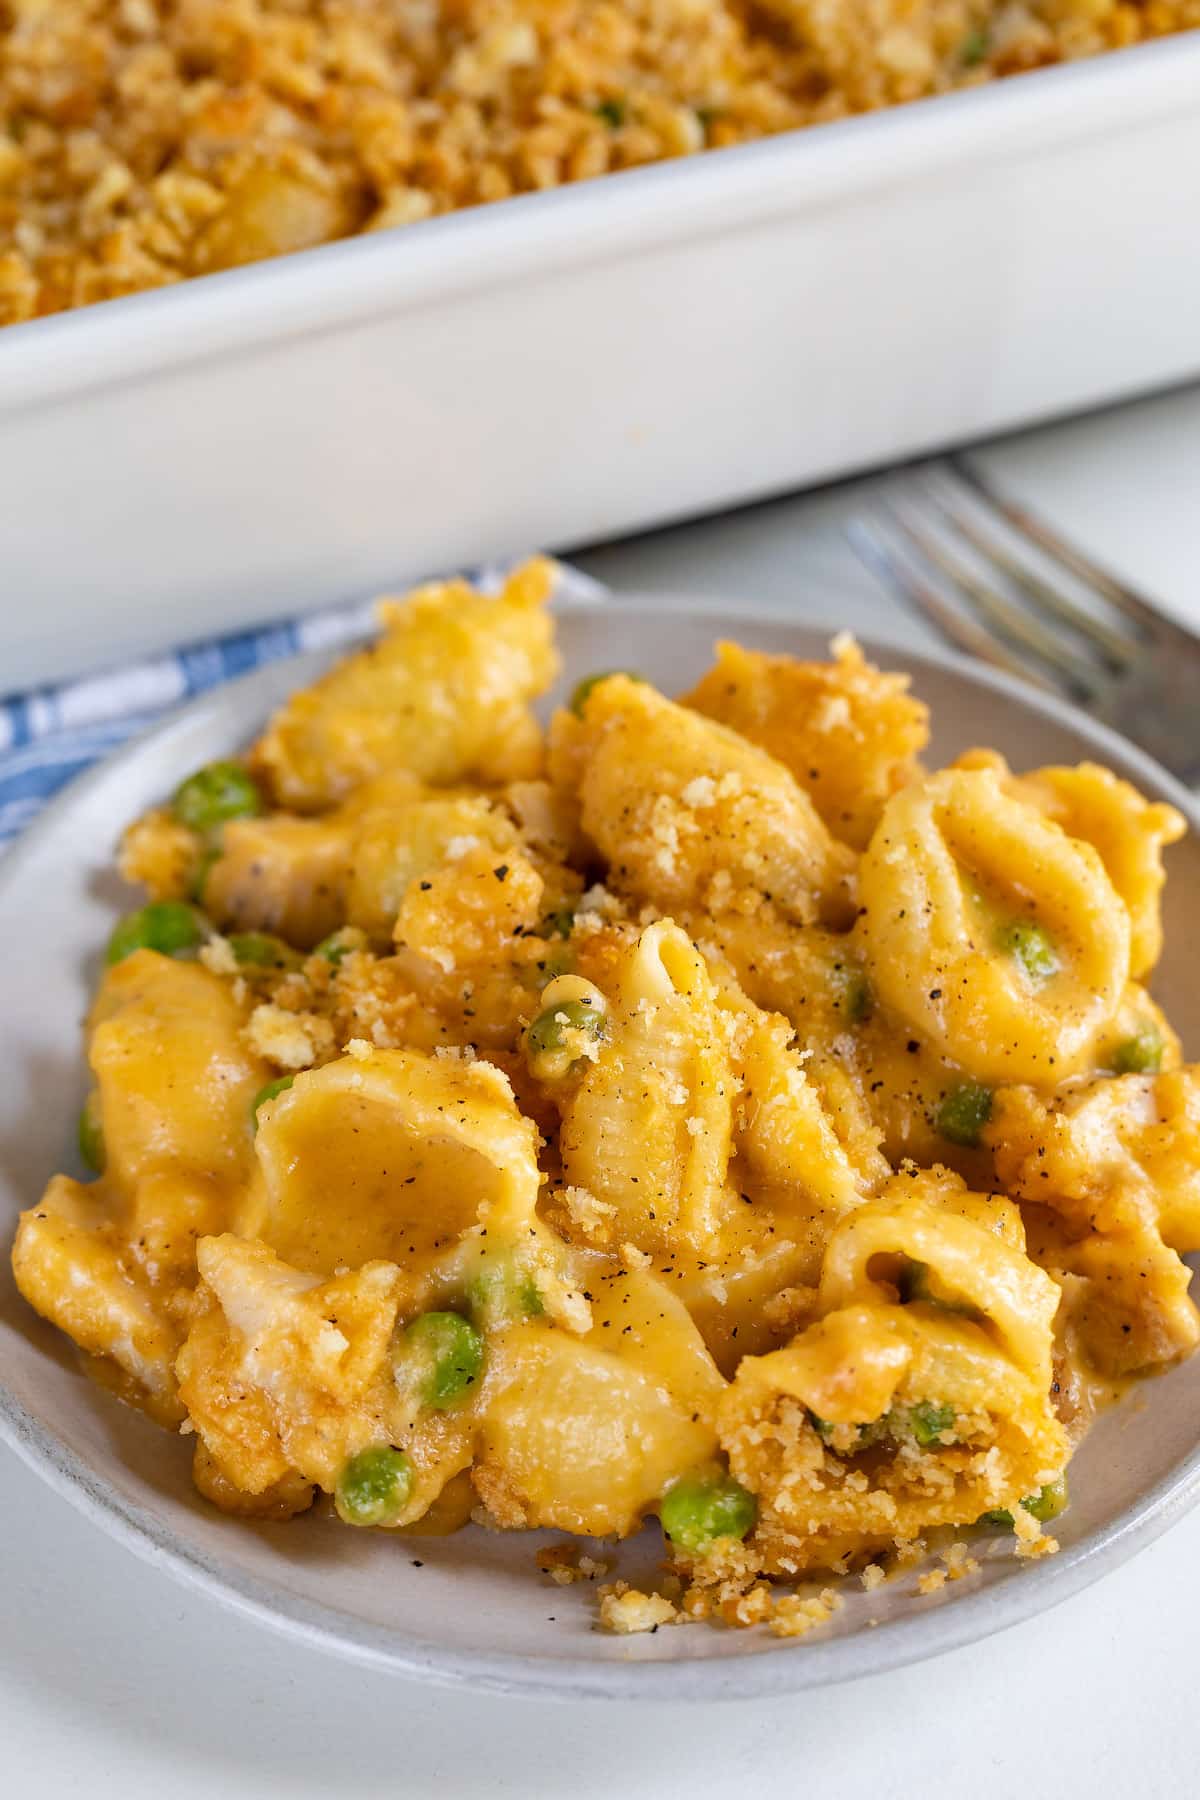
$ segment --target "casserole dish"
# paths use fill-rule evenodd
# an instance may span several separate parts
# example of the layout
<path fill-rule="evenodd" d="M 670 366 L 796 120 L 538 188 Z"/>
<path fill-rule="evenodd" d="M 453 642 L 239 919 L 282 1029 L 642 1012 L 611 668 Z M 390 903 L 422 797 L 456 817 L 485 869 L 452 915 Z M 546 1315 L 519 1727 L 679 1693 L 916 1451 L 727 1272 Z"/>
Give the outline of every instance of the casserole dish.
<path fill-rule="evenodd" d="M 540 546 L 570 547 L 868 467 L 1179 380 L 1200 370 L 1193 322 L 1200 304 L 1200 239 L 1188 229 L 1200 199 L 1200 34 L 1189 35 L 950 96 L 500 204 L 7 329 L 0 338 L 0 545 L 10 606 L 0 678 L 6 690 L 365 591 L 429 570 Z"/>

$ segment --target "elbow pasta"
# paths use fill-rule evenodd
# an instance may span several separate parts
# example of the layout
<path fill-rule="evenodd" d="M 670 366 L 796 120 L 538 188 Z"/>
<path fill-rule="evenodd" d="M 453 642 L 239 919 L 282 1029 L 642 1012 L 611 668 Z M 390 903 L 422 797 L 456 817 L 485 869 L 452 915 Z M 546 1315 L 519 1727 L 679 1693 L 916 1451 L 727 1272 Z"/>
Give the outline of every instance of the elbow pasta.
<path fill-rule="evenodd" d="M 668 1584 L 645 1605 L 616 1589 L 601 1602 L 604 1621 L 773 1618 L 775 1583 L 913 1557 L 949 1528 L 1008 1530 L 1022 1556 L 1054 1551 L 1045 1526 L 1065 1502 L 1065 1466 L 1099 1403 L 1196 1347 L 1200 1329 L 1183 1254 L 1200 1249 L 1200 1080 L 1145 987 L 1161 945 L 1162 854 L 1184 822 L 1096 765 L 1014 772 L 992 750 L 925 772 L 926 708 L 844 641 L 826 665 L 718 646 L 715 667 L 680 701 L 627 673 L 591 678 L 542 733 L 531 705 L 556 676 L 548 564 L 534 561 L 491 596 L 454 582 L 384 606 L 382 638 L 284 705 L 246 755 L 206 766 L 125 834 L 120 867 L 149 900 L 116 927 L 86 1032 L 93 1087 L 79 1130 L 90 1181 L 59 1173 L 19 1223 L 12 1260 L 21 1293 L 72 1338 L 103 1384 L 193 1441 L 196 1487 L 232 1516 L 283 1519 L 321 1504 L 350 1526 L 443 1533 L 468 1523 L 621 1539 L 657 1515 L 672 1559 Z"/>

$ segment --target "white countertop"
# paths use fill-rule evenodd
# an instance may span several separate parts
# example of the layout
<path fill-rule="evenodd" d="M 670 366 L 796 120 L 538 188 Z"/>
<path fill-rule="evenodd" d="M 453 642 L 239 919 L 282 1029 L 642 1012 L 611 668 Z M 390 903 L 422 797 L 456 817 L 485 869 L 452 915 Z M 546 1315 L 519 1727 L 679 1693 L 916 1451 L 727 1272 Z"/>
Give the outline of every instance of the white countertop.
<path fill-rule="evenodd" d="M 911 1669 L 790 1700 L 705 1708 L 553 1705 L 423 1689 L 298 1648 L 222 1611 L 117 1547 L 0 1447 L 0 1761 L 5 1794 L 158 1800 L 402 1796 L 498 1796 L 693 1800 L 813 1792 L 845 1800 L 885 1795 L 1010 1800 L 1015 1796 L 1182 1795 L 1195 1791 L 1194 1758 L 1184 1723 L 1194 1702 L 1194 1589 L 1200 1582 L 1200 1512 L 1191 1516 L 1133 1562 L 1047 1615 L 968 1649 Z M 1200 389 L 1009 441 L 988 453 L 990 467 L 1096 553 L 1200 625 Z M 856 500 L 852 488 L 767 505 L 576 558 L 596 575 L 623 587 L 705 590 L 774 604 L 787 599 L 809 616 L 899 639 L 922 634 L 887 604 L 847 550 L 840 531 Z"/>

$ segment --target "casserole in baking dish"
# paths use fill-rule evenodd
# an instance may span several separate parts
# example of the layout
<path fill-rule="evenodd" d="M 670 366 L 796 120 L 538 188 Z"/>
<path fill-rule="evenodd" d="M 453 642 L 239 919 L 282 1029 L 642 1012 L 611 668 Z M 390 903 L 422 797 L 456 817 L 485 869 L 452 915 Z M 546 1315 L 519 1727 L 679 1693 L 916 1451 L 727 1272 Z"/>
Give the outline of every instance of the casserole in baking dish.
<path fill-rule="evenodd" d="M 463 0 L 432 7 L 410 0 L 59 0 L 8 0 L 9 28 L 0 39 L 0 323 L 9 323 L 457 209 L 822 122 L 1163 36 L 1200 23 L 1200 0 L 602 0 Z"/>
<path fill-rule="evenodd" d="M 0 681 L 7 689 L 393 585 L 409 576 L 547 545 L 559 550 L 1176 381 L 1199 370 L 1200 244 L 1187 222 L 1200 215 L 1200 33 L 763 140 L 357 238 L 0 331 L 0 549 L 11 606 L 0 624 Z"/>

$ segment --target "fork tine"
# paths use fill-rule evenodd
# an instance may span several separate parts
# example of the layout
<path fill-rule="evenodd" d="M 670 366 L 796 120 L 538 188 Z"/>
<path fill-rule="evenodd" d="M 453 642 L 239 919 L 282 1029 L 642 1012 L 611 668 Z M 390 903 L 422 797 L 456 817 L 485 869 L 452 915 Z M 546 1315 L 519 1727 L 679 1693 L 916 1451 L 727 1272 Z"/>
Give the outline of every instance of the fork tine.
<path fill-rule="evenodd" d="M 896 554 L 884 534 L 862 517 L 849 523 L 846 534 L 864 562 L 875 571 L 883 582 L 932 623 L 941 635 L 965 652 L 1055 695 L 1062 695 L 1063 687 L 1029 667 L 1006 649 L 977 619 L 950 606 L 912 566 Z"/>
<path fill-rule="evenodd" d="M 911 506 L 902 507 L 888 496 L 883 502 L 897 527 L 927 563 L 958 591 L 994 630 L 1019 648 L 1024 648 L 1061 680 L 1072 695 L 1090 697 L 1096 685 L 1088 665 L 1036 619 L 984 582 L 937 541 Z"/>
<path fill-rule="evenodd" d="M 1178 635 L 1195 641 L 1195 634 L 1165 618 L 1162 613 L 1133 589 L 1120 582 L 1051 530 L 1039 517 L 1003 495 L 965 456 L 950 456 L 946 464 L 989 505 L 1023 535 L 1027 537 L 1140 628 L 1144 635 L 1158 637 Z"/>
<path fill-rule="evenodd" d="M 1002 572 L 1033 606 L 1048 614 L 1101 652 L 1114 671 L 1127 669 L 1139 653 L 1138 640 L 1110 625 L 1055 589 L 1013 555 L 997 536 L 984 530 L 969 512 L 949 500 L 937 482 L 927 479 L 922 490 L 948 526 L 971 545 L 983 558 Z"/>

